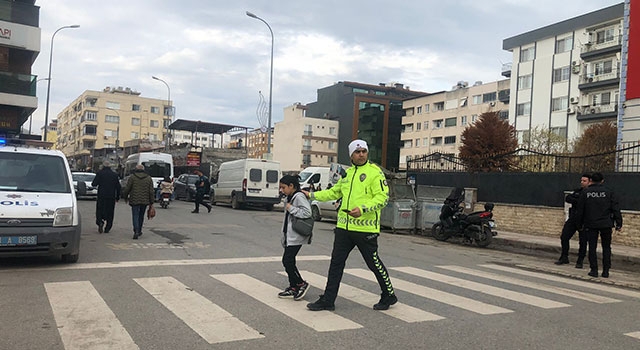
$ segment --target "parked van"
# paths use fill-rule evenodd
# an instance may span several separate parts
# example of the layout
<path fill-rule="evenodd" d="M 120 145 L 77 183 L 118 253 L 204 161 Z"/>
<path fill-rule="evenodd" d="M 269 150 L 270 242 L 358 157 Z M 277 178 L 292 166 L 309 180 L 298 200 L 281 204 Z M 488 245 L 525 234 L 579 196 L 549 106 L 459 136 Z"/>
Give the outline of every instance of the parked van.
<path fill-rule="evenodd" d="M 143 165 L 146 173 L 150 175 L 152 178 L 154 186 L 155 186 L 166 177 L 173 179 L 174 175 L 173 168 L 173 159 L 171 154 L 156 152 L 144 152 L 132 154 L 128 157 L 125 163 L 124 170 L 124 177 L 122 183 L 123 188 L 125 186 L 129 176 L 133 173 L 137 165 Z"/>
<path fill-rule="evenodd" d="M 340 177 L 348 167 L 337 163 L 332 163 L 330 167 L 308 167 L 302 170 L 299 174 L 301 187 L 305 190 L 310 190 L 313 184 L 313 190 L 323 190 L 329 188 L 339 181 Z"/>
<path fill-rule="evenodd" d="M 42 147 L 42 142 L 34 141 L 0 139 L 0 203 L 0 257 L 39 256 L 61 256 L 64 262 L 77 263 L 79 256 L 81 229 L 81 222 L 70 168 L 64 154 L 59 151 L 31 147 L 30 143 Z"/>
<path fill-rule="evenodd" d="M 274 204 L 280 203 L 279 188 L 279 179 L 281 178 L 280 163 L 276 161 L 272 161 L 260 159 L 242 159 L 221 163 L 217 178 L 217 182 L 213 185 L 212 204 L 221 203 L 229 203 L 235 210 L 246 205 L 261 206 L 269 210 L 273 209 Z"/>

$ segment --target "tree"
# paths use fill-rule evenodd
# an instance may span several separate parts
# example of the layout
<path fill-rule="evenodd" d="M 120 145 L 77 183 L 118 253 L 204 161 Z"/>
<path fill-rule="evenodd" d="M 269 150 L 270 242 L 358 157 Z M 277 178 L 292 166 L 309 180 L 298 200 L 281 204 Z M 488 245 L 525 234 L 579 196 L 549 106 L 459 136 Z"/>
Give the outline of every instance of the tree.
<path fill-rule="evenodd" d="M 515 128 L 507 122 L 508 120 L 501 119 L 498 112 L 487 112 L 480 115 L 478 121 L 474 124 L 467 126 L 462 133 L 461 138 L 460 157 L 469 171 L 474 172 L 506 171 L 514 165 L 514 161 L 513 157 L 489 157 L 498 154 L 504 154 L 515 151 L 518 145 Z"/>
<path fill-rule="evenodd" d="M 583 162 L 585 170 L 592 171 L 602 171 L 600 172 L 613 171 L 615 168 L 615 154 L 617 139 L 617 127 L 611 121 L 607 121 L 588 126 L 579 138 L 575 140 L 574 149 L 574 156 L 583 157 L 579 160 Z"/>
<path fill-rule="evenodd" d="M 565 136 L 556 134 L 547 128 L 537 126 L 530 130 L 528 140 L 523 140 L 523 144 L 522 147 L 527 148 L 532 151 L 550 154 L 550 153 L 559 154 L 567 153 L 569 149 L 567 139 Z"/>

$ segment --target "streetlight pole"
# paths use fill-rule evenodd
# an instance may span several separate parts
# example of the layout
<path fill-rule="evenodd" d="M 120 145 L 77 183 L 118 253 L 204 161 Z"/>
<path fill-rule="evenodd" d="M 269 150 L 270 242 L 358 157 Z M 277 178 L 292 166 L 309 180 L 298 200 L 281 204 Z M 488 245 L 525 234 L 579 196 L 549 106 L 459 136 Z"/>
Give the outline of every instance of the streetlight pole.
<path fill-rule="evenodd" d="M 33 114 L 33 112 L 30 116 L 29 121 L 29 135 L 31 135 L 32 130 Z M 51 80 L 48 78 L 40 78 L 35 81 L 36 86 L 37 88 L 37 82 L 44 80 Z"/>
<path fill-rule="evenodd" d="M 52 61 L 53 47 L 54 39 L 56 34 L 61 30 L 69 28 L 79 28 L 79 25 L 71 25 L 69 26 L 64 26 L 57 29 L 53 34 L 51 39 L 49 63 L 47 92 L 46 104 L 44 130 L 43 141 L 47 141 L 48 120 L 50 95 L 51 75 Z"/>
<path fill-rule="evenodd" d="M 274 41 L 274 37 L 273 32 L 270 26 L 266 21 L 252 13 L 246 10 L 246 15 L 250 17 L 258 20 L 264 23 L 268 28 L 270 32 L 271 36 L 271 57 L 270 70 L 269 93 L 269 107 L 268 112 L 267 143 L 267 154 L 271 154 L 271 140 L 272 132 L 271 128 L 272 120 L 272 98 L 273 76 L 273 63 Z"/>
<path fill-rule="evenodd" d="M 169 120 L 171 121 L 173 110 L 171 105 L 170 92 L 170 88 L 167 82 L 155 76 L 152 76 L 152 79 L 160 81 L 165 84 L 168 90 L 168 98 L 167 100 L 169 108 Z M 166 128 L 166 136 L 165 151 L 169 150 L 169 144 L 170 140 L 169 135 L 169 126 L 167 123 Z"/>

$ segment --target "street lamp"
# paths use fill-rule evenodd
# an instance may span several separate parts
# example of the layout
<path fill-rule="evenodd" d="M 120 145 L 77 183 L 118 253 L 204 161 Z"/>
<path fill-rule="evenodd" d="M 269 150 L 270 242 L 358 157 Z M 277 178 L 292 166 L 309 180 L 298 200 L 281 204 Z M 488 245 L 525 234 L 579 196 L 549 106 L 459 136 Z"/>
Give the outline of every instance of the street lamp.
<path fill-rule="evenodd" d="M 71 28 L 79 28 L 79 25 L 71 25 L 69 26 L 64 26 L 57 29 L 53 34 L 51 40 L 50 52 L 49 65 L 48 77 L 47 94 L 45 114 L 45 119 L 43 141 L 47 141 L 48 120 L 49 108 L 50 92 L 51 72 L 52 64 L 53 44 L 55 36 L 59 31 L 64 29 Z"/>
<path fill-rule="evenodd" d="M 170 92 L 170 88 L 167 82 L 155 76 L 152 76 L 152 79 L 160 81 L 165 84 L 168 90 L 168 97 L 167 101 L 169 106 L 169 120 L 171 121 L 173 110 L 171 106 Z M 167 123 L 166 128 L 166 138 L 165 151 L 169 149 L 169 126 Z"/>
<path fill-rule="evenodd" d="M 273 75 L 273 59 L 274 41 L 274 37 L 273 32 L 270 26 L 266 21 L 252 13 L 246 10 L 246 15 L 250 17 L 258 20 L 264 23 L 268 28 L 270 32 L 271 36 L 271 56 L 270 71 L 269 94 L 269 107 L 268 111 L 267 144 L 267 153 L 270 154 L 271 152 L 271 138 L 272 132 L 271 128 L 272 120 L 272 97 Z"/>
<path fill-rule="evenodd" d="M 33 116 L 33 112 L 30 116 L 29 121 L 29 135 L 31 135 L 32 128 Z M 35 81 L 36 86 L 37 86 L 37 82 L 44 80 L 50 80 L 50 78 L 40 78 Z"/>

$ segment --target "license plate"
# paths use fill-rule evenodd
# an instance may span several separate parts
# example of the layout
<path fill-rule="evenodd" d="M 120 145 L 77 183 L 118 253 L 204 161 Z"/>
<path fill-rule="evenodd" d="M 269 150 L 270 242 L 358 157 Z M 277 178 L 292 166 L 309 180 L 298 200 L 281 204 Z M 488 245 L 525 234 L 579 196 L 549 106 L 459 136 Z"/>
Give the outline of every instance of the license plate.
<path fill-rule="evenodd" d="M 0 246 L 18 246 L 37 245 L 37 235 L 30 235 L 28 236 L 4 236 L 0 237 Z"/>
<path fill-rule="evenodd" d="M 497 226 L 494 221 L 489 221 L 489 224 L 490 228 L 495 228 Z"/>
<path fill-rule="evenodd" d="M 260 193 L 261 190 L 259 189 L 249 189 L 249 193 Z"/>

